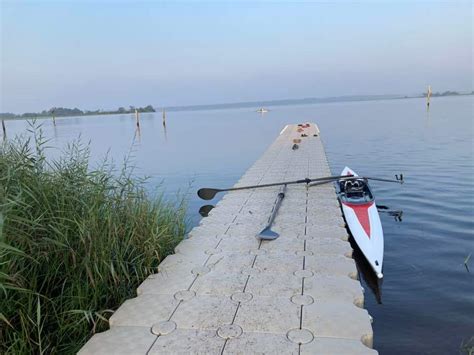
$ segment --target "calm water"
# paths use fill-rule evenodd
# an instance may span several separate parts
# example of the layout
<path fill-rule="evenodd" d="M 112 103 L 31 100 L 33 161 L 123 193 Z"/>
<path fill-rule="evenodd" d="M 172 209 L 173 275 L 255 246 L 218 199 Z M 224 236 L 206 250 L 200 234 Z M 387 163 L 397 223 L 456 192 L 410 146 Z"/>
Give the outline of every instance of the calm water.
<path fill-rule="evenodd" d="M 378 204 L 403 210 L 403 222 L 398 222 L 386 213 L 381 215 L 385 236 L 384 282 L 381 288 L 382 304 L 378 303 L 365 282 L 367 309 L 374 318 L 375 347 L 382 354 L 457 354 L 461 343 L 474 335 L 474 255 L 469 262 L 471 273 L 462 264 L 467 256 L 474 253 L 473 96 L 435 98 L 428 113 L 422 99 L 362 102 L 276 107 L 263 116 L 247 108 L 241 109 L 168 113 L 166 132 L 161 124 L 161 114 L 142 114 L 141 119 L 141 135 L 136 135 L 134 118 L 130 115 L 57 119 L 56 127 L 48 120 L 43 121 L 45 135 L 51 139 L 50 146 L 59 147 L 80 135 L 85 142 L 90 140 L 93 157 L 97 159 L 107 153 L 119 163 L 130 150 L 139 175 L 150 175 L 150 189 L 161 183 L 168 197 L 173 197 L 177 191 L 188 194 L 191 225 L 197 224 L 200 218 L 197 212 L 202 203 L 195 195 L 197 188 L 205 186 L 223 187 L 233 185 L 275 138 L 285 124 L 312 121 L 319 124 L 333 173 L 339 173 L 346 164 L 363 175 L 388 177 L 403 171 L 406 181 L 403 186 L 372 182 Z M 25 132 L 26 123 L 22 121 L 7 121 L 8 135 Z"/>

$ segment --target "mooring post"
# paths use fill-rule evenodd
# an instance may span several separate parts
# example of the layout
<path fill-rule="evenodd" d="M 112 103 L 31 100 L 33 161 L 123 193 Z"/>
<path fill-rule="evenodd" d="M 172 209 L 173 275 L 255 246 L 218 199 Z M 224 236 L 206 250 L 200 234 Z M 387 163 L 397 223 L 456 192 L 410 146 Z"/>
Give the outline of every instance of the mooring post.
<path fill-rule="evenodd" d="M 162 120 L 163 126 L 166 126 L 166 112 L 164 108 L 162 110 Z"/>
<path fill-rule="evenodd" d="M 428 86 L 427 97 L 427 107 L 431 106 L 430 105 L 430 99 L 432 94 L 431 85 Z"/>
<path fill-rule="evenodd" d="M 139 113 L 137 109 L 135 109 L 135 115 L 137 128 L 141 127 L 140 126 L 139 117 Z"/>

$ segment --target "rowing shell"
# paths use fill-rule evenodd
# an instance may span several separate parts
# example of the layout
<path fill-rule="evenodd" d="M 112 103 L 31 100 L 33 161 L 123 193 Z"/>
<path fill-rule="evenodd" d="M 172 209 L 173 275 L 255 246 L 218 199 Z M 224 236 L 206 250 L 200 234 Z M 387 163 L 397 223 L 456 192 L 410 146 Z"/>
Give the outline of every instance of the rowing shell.
<path fill-rule="evenodd" d="M 382 227 L 375 200 L 365 179 L 365 192 L 352 199 L 349 193 L 346 194 L 343 186 L 344 182 L 339 182 L 338 194 L 344 216 L 349 229 L 357 244 L 379 279 L 383 278 L 382 269 L 383 264 L 384 240 Z M 341 174 L 343 176 L 352 175 L 359 176 L 349 168 L 345 167 Z"/>

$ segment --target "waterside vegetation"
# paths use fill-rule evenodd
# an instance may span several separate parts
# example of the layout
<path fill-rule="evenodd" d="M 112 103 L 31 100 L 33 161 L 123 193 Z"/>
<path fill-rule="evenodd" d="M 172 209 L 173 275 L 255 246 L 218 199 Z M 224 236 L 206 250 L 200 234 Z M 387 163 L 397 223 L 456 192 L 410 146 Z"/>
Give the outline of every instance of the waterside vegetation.
<path fill-rule="evenodd" d="M 134 177 L 133 171 L 126 162 L 119 171 L 106 160 L 96 168 L 90 166 L 88 148 L 77 142 L 70 145 L 60 158 L 53 160 L 47 158 L 45 141 L 38 130 L 33 130 L 31 139 L 6 140 L 0 148 L 0 354 L 15 354 L 76 353 L 93 333 L 107 329 L 109 317 L 124 300 L 135 296 L 136 287 L 150 274 L 156 272 L 159 262 L 170 253 L 185 234 L 185 203 L 180 199 L 176 202 L 168 202 L 159 197 L 151 198 L 145 191 L 145 180 Z"/>
<path fill-rule="evenodd" d="M 116 110 L 92 110 L 94 111 L 86 110 L 84 111 L 77 108 L 54 107 L 47 110 L 43 110 L 42 112 L 17 114 L 11 113 L 0 113 L 0 119 L 10 119 L 29 118 L 52 117 L 67 117 L 99 115 L 119 114 L 123 114 L 139 112 L 139 113 L 152 112 L 156 112 L 152 105 L 147 105 L 149 106 L 141 107 L 129 106 L 129 108 L 120 107 Z"/>

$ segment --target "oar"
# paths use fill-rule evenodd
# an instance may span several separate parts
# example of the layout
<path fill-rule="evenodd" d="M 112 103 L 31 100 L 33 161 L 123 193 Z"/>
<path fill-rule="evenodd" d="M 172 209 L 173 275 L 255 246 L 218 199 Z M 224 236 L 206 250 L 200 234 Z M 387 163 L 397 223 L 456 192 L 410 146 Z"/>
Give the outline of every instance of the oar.
<path fill-rule="evenodd" d="M 352 176 L 342 176 L 341 175 L 339 179 L 333 179 L 336 180 L 342 181 L 345 180 L 355 180 L 359 179 L 372 180 L 386 182 L 391 182 L 403 184 L 404 183 L 403 174 L 399 174 L 401 175 L 395 175 L 396 179 L 396 180 L 377 178 L 372 177 Z M 309 183 L 309 187 L 320 185 L 321 185 L 332 182 L 334 180 L 330 180 L 328 181 L 318 182 L 310 184 Z"/>
<path fill-rule="evenodd" d="M 339 180 L 355 180 L 359 179 L 372 180 L 386 182 L 393 182 L 402 184 L 404 183 L 403 174 L 400 174 L 400 176 L 395 174 L 396 180 L 379 178 L 373 177 L 353 176 L 341 176 Z"/>
<path fill-rule="evenodd" d="M 362 177 L 362 179 L 365 179 L 378 181 L 389 182 L 393 182 L 402 184 L 404 183 L 403 174 L 399 174 L 401 175 L 395 175 L 396 179 L 397 180 L 386 179 L 371 177 Z"/>
<path fill-rule="evenodd" d="M 268 220 L 267 224 L 263 230 L 257 235 L 257 238 L 264 240 L 273 240 L 279 237 L 278 233 L 271 230 L 271 226 L 275 218 L 280 206 L 283 199 L 285 197 L 286 185 L 284 185 L 278 194 L 277 199 L 274 206 L 270 216 Z"/>
<path fill-rule="evenodd" d="M 319 181 L 324 181 L 328 180 L 328 182 L 341 179 L 341 176 L 327 176 L 329 177 L 316 178 L 310 179 L 308 178 L 292 181 L 283 182 L 266 184 L 249 186 L 230 188 L 221 189 L 211 188 L 203 188 L 199 189 L 197 193 L 200 198 L 205 200 L 209 200 L 213 199 L 216 194 L 220 192 L 229 191 L 234 191 L 247 189 L 268 187 L 286 185 L 304 183 L 308 184 L 312 182 Z M 348 175 L 347 177 L 352 177 L 352 175 Z"/>

